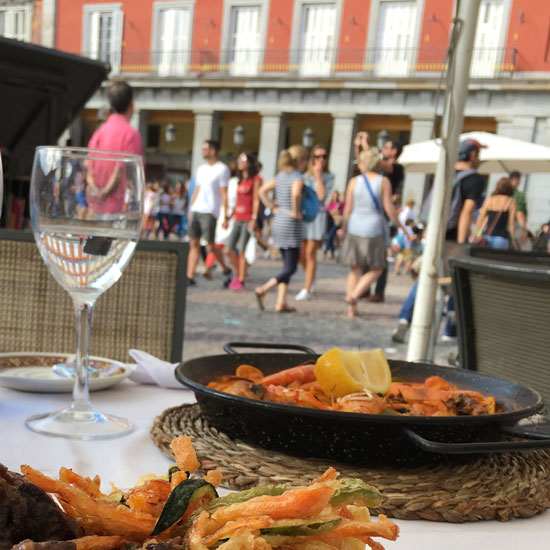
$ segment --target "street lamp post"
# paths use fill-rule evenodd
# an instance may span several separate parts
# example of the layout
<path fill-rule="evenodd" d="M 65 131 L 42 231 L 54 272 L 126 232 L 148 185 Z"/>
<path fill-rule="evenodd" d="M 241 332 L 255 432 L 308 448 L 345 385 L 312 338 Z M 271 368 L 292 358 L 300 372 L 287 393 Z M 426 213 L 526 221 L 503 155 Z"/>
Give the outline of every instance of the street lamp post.
<path fill-rule="evenodd" d="M 302 144 L 305 148 L 309 149 L 313 146 L 314 140 L 315 135 L 313 130 L 309 127 L 307 127 L 304 131 L 302 137 Z"/>

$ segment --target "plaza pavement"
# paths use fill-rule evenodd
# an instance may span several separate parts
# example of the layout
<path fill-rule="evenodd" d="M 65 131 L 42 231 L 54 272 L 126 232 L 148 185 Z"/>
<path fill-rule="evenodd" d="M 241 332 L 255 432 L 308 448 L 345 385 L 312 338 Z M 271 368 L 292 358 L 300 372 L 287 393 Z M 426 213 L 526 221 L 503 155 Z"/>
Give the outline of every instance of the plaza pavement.
<path fill-rule="evenodd" d="M 291 280 L 289 288 L 289 304 L 298 308 L 296 313 L 278 313 L 274 311 L 276 289 L 265 298 L 266 311 L 259 311 L 253 290 L 281 269 L 281 260 L 259 259 L 250 269 L 245 291 L 237 292 L 222 288 L 222 279 L 219 267 L 214 270 L 214 280 L 207 280 L 202 276 L 203 266 L 199 265 L 196 276 L 197 285 L 187 289 L 187 300 L 184 345 L 184 360 L 207 355 L 221 354 L 225 343 L 233 341 L 287 343 L 306 345 L 320 354 L 336 346 L 345 349 L 369 349 L 381 347 L 388 358 L 406 359 L 407 344 L 396 344 L 390 339 L 397 322 L 397 314 L 412 285 L 412 277 L 390 273 L 386 290 L 385 303 L 371 303 L 363 299 L 358 303 L 360 318 L 350 319 L 346 316 L 347 308 L 345 301 L 345 281 L 348 269 L 331 260 L 319 261 L 313 300 L 298 303 L 293 298 L 303 286 L 304 273 L 301 267 Z M 439 342 L 436 348 L 435 363 L 447 365 L 447 355 L 453 344 Z"/>

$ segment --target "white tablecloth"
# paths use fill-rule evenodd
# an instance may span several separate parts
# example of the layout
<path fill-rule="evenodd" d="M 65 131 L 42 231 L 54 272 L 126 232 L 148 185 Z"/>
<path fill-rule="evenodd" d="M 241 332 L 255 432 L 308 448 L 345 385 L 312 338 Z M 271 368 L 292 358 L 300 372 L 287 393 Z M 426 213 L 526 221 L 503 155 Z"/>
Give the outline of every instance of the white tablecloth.
<path fill-rule="evenodd" d="M 70 402 L 70 394 L 40 394 L 26 393 L 0 388 L 0 461 L 14 471 L 20 471 L 20 464 L 28 464 L 51 476 L 56 476 L 61 466 L 71 467 L 78 473 L 88 476 L 99 474 L 106 489 L 111 481 L 121 488 L 133 486 L 138 478 L 145 473 L 163 474 L 171 463 L 154 444 L 149 433 L 155 416 L 167 408 L 194 401 L 194 394 L 185 390 L 171 390 L 125 382 L 108 390 L 92 393 L 92 401 L 98 410 L 129 418 L 136 424 L 136 431 L 129 436 L 108 441 L 93 441 L 81 442 L 38 435 L 25 428 L 24 421 L 28 416 L 61 408 Z M 461 550 L 465 548 L 489 550 L 550 549 L 550 509 L 543 514 L 530 518 L 501 523 L 496 521 L 459 524 L 438 523 L 423 521 L 396 521 L 402 530 L 399 538 L 395 543 L 383 541 L 387 550 Z"/>

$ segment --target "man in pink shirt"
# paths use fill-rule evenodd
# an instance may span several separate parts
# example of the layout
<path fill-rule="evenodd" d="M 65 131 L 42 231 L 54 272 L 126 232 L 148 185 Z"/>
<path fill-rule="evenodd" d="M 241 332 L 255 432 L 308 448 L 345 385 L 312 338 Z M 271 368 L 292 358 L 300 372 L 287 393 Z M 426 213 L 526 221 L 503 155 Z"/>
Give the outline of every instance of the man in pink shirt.
<path fill-rule="evenodd" d="M 108 87 L 107 93 L 112 113 L 105 122 L 94 132 L 87 146 L 92 149 L 136 154 L 143 157 L 143 151 L 140 133 L 130 125 L 130 120 L 134 112 L 133 88 L 127 83 L 122 81 L 116 81 Z M 127 188 L 126 177 L 121 163 L 113 172 L 113 163 L 94 160 L 89 162 L 87 180 L 91 188 L 90 203 L 96 214 L 105 213 L 117 213 L 123 210 Z M 101 196 L 103 202 L 94 202 L 93 198 L 94 194 Z"/>

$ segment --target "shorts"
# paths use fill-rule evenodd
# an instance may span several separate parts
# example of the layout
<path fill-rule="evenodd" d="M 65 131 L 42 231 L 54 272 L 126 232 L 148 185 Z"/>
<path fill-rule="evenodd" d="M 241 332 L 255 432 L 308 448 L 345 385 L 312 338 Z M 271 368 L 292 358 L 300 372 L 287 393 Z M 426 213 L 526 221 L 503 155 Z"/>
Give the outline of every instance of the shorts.
<path fill-rule="evenodd" d="M 236 250 L 239 252 L 244 253 L 247 244 L 249 240 L 250 236 L 248 229 L 249 221 L 235 221 L 232 231 L 228 238 L 227 247 L 231 250 Z"/>
<path fill-rule="evenodd" d="M 314 219 L 310 222 L 303 222 L 303 239 L 306 240 L 322 241 L 326 228 L 326 211 L 320 211 Z"/>
<path fill-rule="evenodd" d="M 216 218 L 211 214 L 205 213 L 193 212 L 189 223 L 188 234 L 190 239 L 200 239 L 202 236 L 208 244 L 214 243 L 216 228 Z"/>
<path fill-rule="evenodd" d="M 342 249 L 341 263 L 349 267 L 365 267 L 382 269 L 385 267 L 386 257 L 385 237 L 382 235 L 376 237 L 370 238 L 361 237 L 348 233 L 345 238 Z"/>
<path fill-rule="evenodd" d="M 410 248 L 404 247 L 400 252 L 404 260 L 412 260 L 413 258 L 413 253 L 412 248 Z"/>
<path fill-rule="evenodd" d="M 88 205 L 85 192 L 77 192 L 75 196 L 77 202 L 79 206 L 84 207 L 88 207 Z"/>

